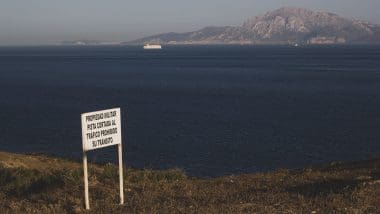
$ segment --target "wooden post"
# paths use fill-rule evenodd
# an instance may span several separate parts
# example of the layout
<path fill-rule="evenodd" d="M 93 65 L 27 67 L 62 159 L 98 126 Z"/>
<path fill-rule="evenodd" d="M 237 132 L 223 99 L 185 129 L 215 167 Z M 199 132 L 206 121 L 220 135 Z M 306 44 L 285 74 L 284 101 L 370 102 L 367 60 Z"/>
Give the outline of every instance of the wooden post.
<path fill-rule="evenodd" d="M 83 158 L 84 174 L 84 180 L 85 196 L 85 206 L 86 210 L 89 210 L 90 209 L 89 202 L 89 194 L 88 181 L 88 177 L 87 160 L 87 155 L 85 151 L 83 153 Z"/>

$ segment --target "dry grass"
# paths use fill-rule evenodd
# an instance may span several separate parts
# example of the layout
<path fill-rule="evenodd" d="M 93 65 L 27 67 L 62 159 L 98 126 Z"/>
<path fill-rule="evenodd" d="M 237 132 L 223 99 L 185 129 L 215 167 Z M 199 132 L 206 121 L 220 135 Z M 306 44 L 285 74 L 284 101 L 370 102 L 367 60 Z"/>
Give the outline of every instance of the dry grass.
<path fill-rule="evenodd" d="M 106 165 L 102 166 L 90 165 L 90 195 L 91 213 L 242 213 L 310 213 L 314 212 L 319 213 L 380 213 L 380 159 L 365 162 L 341 164 L 335 164 L 323 167 L 295 171 L 283 170 L 267 173 L 231 176 L 209 179 L 188 178 L 181 170 L 160 171 L 125 169 L 125 193 L 126 205 L 118 206 L 118 186 L 117 167 L 113 165 Z M 0 210 L 5 213 L 87 213 L 83 209 L 83 194 L 82 171 L 80 163 L 73 162 L 42 156 L 28 156 L 5 153 L 0 153 Z M 9 164 L 9 156 L 15 156 L 18 160 L 18 165 Z M 49 165 L 55 167 L 41 167 L 37 160 L 42 160 L 44 166 Z"/>

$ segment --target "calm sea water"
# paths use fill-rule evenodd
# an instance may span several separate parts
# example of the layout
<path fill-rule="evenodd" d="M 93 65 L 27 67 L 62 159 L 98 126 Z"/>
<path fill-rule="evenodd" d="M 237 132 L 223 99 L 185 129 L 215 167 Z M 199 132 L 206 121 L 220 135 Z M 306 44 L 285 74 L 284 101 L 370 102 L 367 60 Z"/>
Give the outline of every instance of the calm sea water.
<path fill-rule="evenodd" d="M 191 175 L 207 176 L 264 171 L 285 167 L 296 168 L 339 160 L 359 160 L 380 156 L 380 46 L 294 47 L 187 46 L 179 47 L 170 46 L 160 51 L 145 51 L 138 47 L 0 47 L 0 150 L 28 153 L 42 153 L 80 159 L 82 153 L 80 119 L 80 113 L 121 106 L 123 117 L 124 158 L 127 165 L 139 168 L 153 168 L 157 169 L 179 167 Z M 116 149 L 91 152 L 92 161 L 116 161 Z"/>

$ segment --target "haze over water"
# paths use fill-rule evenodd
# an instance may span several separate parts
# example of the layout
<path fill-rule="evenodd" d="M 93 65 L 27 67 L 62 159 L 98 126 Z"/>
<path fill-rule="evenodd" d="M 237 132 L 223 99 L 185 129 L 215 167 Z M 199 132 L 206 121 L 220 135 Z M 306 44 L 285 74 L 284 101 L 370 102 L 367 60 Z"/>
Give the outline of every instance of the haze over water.
<path fill-rule="evenodd" d="M 183 168 L 189 175 L 213 176 L 226 174 L 264 171 L 285 167 L 294 168 L 334 161 L 367 159 L 379 155 L 380 93 L 380 46 L 370 46 L 289 47 L 283 46 L 168 46 L 160 51 L 145 51 L 139 47 L 0 47 L 0 107 L 0 133 L 0 150 L 30 153 L 44 153 L 79 159 L 82 153 L 80 119 L 80 113 L 121 106 L 123 123 L 124 157 L 127 165 L 140 168 Z M 114 150 L 92 152 L 92 161 L 113 161 L 117 158 Z"/>

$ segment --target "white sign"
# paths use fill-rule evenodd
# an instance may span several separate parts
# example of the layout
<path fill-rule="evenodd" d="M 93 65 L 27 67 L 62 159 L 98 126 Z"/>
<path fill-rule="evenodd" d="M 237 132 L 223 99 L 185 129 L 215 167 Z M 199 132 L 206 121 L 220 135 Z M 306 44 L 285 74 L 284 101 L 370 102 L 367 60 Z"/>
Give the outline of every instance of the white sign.
<path fill-rule="evenodd" d="M 85 195 L 85 207 L 88 211 L 90 209 L 89 198 L 88 177 L 87 156 L 86 151 L 92 150 L 110 146 L 114 145 L 118 145 L 119 169 L 120 202 L 120 205 L 124 203 L 123 173 L 122 156 L 121 124 L 121 115 L 120 108 L 115 108 L 113 109 L 105 110 L 87 113 L 83 113 L 81 116 L 82 130 L 83 156 L 84 181 Z"/>
<path fill-rule="evenodd" d="M 87 151 L 101 148 L 114 145 L 121 144 L 120 108 L 116 108 L 112 109 L 81 114 L 82 128 L 83 150 Z"/>

